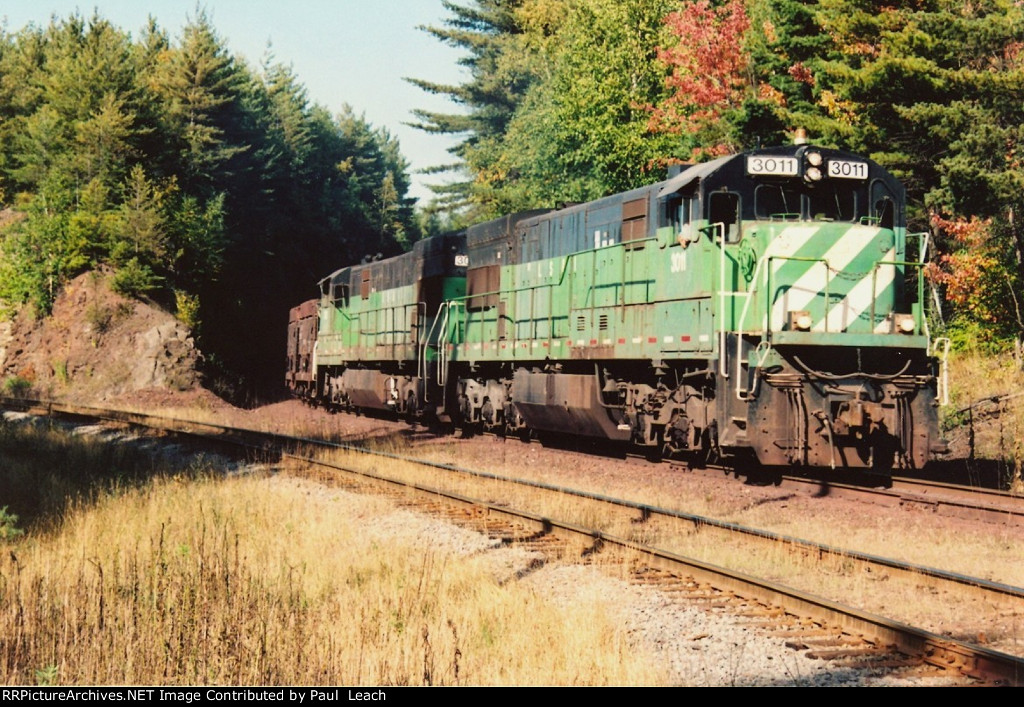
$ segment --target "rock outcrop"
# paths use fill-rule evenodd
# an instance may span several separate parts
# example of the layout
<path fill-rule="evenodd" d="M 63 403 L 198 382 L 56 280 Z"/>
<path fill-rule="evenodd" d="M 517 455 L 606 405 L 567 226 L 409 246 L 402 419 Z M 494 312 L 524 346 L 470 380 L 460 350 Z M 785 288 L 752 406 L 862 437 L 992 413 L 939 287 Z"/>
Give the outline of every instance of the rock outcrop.
<path fill-rule="evenodd" d="M 0 380 L 5 388 L 30 389 L 35 395 L 82 402 L 107 400 L 129 392 L 148 389 L 187 391 L 200 385 L 198 366 L 201 357 L 188 328 L 170 314 L 151 304 L 122 297 L 110 290 L 108 274 L 92 273 L 80 276 L 69 283 L 57 298 L 50 316 L 38 320 L 24 311 L 4 328 L 0 324 Z"/>

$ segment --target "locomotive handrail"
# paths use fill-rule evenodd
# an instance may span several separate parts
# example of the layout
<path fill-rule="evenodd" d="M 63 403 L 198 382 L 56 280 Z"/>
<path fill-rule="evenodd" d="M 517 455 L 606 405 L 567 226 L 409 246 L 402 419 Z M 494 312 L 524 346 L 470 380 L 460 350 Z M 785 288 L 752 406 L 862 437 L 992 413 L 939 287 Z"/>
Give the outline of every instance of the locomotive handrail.
<path fill-rule="evenodd" d="M 725 282 L 726 261 L 725 222 L 717 222 L 704 228 L 719 231 L 720 255 L 719 280 L 719 315 L 720 321 L 719 330 L 719 372 L 723 378 L 728 379 L 726 347 L 725 300 L 726 299 Z"/>
<path fill-rule="evenodd" d="M 879 260 L 874 263 L 871 270 L 872 285 L 871 290 L 871 321 L 875 321 L 877 310 L 877 301 L 878 273 L 882 266 L 913 268 L 918 269 L 918 285 L 917 300 L 921 303 L 923 295 L 923 263 L 914 261 L 892 260 Z M 765 257 L 770 261 L 775 260 L 806 262 L 821 262 L 826 268 L 824 294 L 824 300 L 826 304 L 823 322 L 826 334 L 829 330 L 828 303 L 830 299 L 830 286 L 832 278 L 827 276 L 832 269 L 827 259 L 807 256 L 770 255 Z M 772 279 L 773 269 L 769 267 L 766 274 L 765 323 L 765 336 L 769 337 L 774 330 L 772 319 L 772 309 L 775 303 L 775 299 L 772 295 Z M 920 330 L 927 336 L 926 326 L 923 321 L 923 315 L 919 310 L 914 316 L 916 330 Z M 746 318 L 746 308 L 740 317 L 740 325 Z"/>
<path fill-rule="evenodd" d="M 469 294 L 457 297 L 452 297 L 448 302 L 465 302 L 472 298 L 504 294 L 502 293 L 515 294 L 544 287 L 551 287 L 563 284 L 568 267 L 569 260 L 585 253 L 595 252 L 592 250 L 587 250 L 565 255 L 558 281 L 528 285 L 507 289 L 501 289 L 478 293 Z"/>
<path fill-rule="evenodd" d="M 872 272 L 872 322 L 874 322 L 876 311 L 875 307 L 877 292 L 877 276 L 879 267 L 883 265 L 890 265 L 894 267 L 902 266 L 909 268 L 917 268 L 917 301 L 919 304 L 923 302 L 924 290 L 924 263 L 912 261 L 878 261 L 875 266 Z M 917 314 L 911 313 L 914 317 L 915 327 L 915 331 L 920 330 L 927 336 L 926 325 L 924 321 L 923 312 L 919 305 Z"/>
<path fill-rule="evenodd" d="M 390 335 L 392 339 L 391 343 L 381 343 L 376 345 L 392 347 L 392 357 L 395 357 L 395 347 L 415 345 L 411 340 L 401 344 L 395 341 L 396 334 L 403 333 L 411 333 L 411 325 L 409 331 L 404 330 L 398 330 L 395 321 L 395 310 L 399 309 L 408 310 L 412 308 L 418 309 L 421 305 L 425 308 L 425 303 L 420 302 L 397 305 L 368 308 L 357 312 L 352 316 L 344 309 L 337 308 L 333 309 L 349 322 L 354 322 L 358 323 L 357 340 L 357 347 L 361 347 L 363 336 L 381 336 Z M 371 331 L 364 331 L 362 325 L 364 315 L 377 315 L 382 312 L 390 312 L 392 321 L 390 330 L 386 325 L 382 330 L 378 325 Z M 342 332 L 332 332 L 324 335 L 325 338 L 335 336 L 343 338 Z"/>
<path fill-rule="evenodd" d="M 465 307 L 468 315 L 468 301 L 472 298 L 506 294 L 518 294 L 522 292 L 535 291 L 541 288 L 552 288 L 563 284 L 568 271 L 569 261 L 584 253 L 594 252 L 590 250 L 576 253 L 565 254 L 557 281 L 515 287 L 510 289 L 500 289 L 486 292 L 469 294 L 451 298 L 448 303 Z M 550 335 L 554 330 L 549 324 L 549 341 L 554 337 Z M 483 327 L 481 326 L 481 337 L 483 336 Z M 484 319 L 481 315 L 481 325 Z M 484 343 L 481 338 L 480 344 Z M 549 322 L 551 318 L 549 313 Z"/>
<path fill-rule="evenodd" d="M 437 363 L 437 383 L 443 387 L 445 383 L 445 361 L 447 354 L 447 350 L 444 339 L 448 324 L 450 307 L 455 304 L 450 300 L 445 300 L 439 305 L 438 312 L 432 323 L 422 344 L 424 353 L 426 348 L 434 338 L 434 333 L 438 329 L 438 336 L 436 344 L 438 350 Z M 426 374 L 427 370 L 425 352 L 423 358 L 423 376 L 424 382 L 423 399 L 424 403 L 429 402 L 429 386 L 426 381 Z"/>
<path fill-rule="evenodd" d="M 931 239 L 931 232 L 924 231 L 918 233 L 906 234 L 904 239 L 917 238 L 921 238 L 921 243 L 919 247 L 919 253 L 918 260 L 922 268 L 926 265 L 928 251 Z M 924 300 L 922 292 L 919 296 L 919 301 L 921 308 L 921 325 L 923 333 L 930 339 L 930 332 L 928 324 L 928 320 L 924 312 Z M 919 271 L 923 276 L 923 269 Z"/>
<path fill-rule="evenodd" d="M 921 242 L 918 262 L 922 265 L 926 263 L 928 247 L 929 247 L 931 234 L 926 231 L 922 232 L 907 234 L 904 236 L 905 240 L 913 238 L 920 238 Z"/>
<path fill-rule="evenodd" d="M 749 391 L 742 390 L 742 353 L 743 327 L 756 290 L 758 279 L 763 266 L 769 256 L 766 252 L 759 258 L 752 276 L 750 288 L 745 294 L 747 298 L 742 311 L 736 323 L 737 335 L 736 380 L 736 395 L 738 400 L 746 401 L 754 394 L 754 387 Z M 770 352 L 772 343 L 762 336 L 762 340 L 758 345 L 758 351 L 763 344 L 767 344 L 768 348 L 759 363 L 758 368 Z"/>
<path fill-rule="evenodd" d="M 594 254 L 599 251 L 618 247 L 623 249 L 634 248 L 640 243 L 658 240 L 652 237 L 630 241 L 623 241 L 564 255 L 558 278 L 546 282 L 519 286 L 469 294 L 453 298 L 448 301 L 465 306 L 470 299 L 488 297 L 494 295 L 515 295 L 527 292 L 534 293 L 544 288 L 552 289 L 563 285 L 570 270 L 570 261 L 574 262 L 582 256 Z M 600 308 L 625 308 L 625 288 L 627 284 L 651 283 L 653 278 L 626 281 L 624 272 L 617 285 L 622 291 L 619 304 L 609 305 L 590 304 L 591 311 Z M 593 293 L 598 287 L 592 282 L 586 290 L 586 301 L 591 301 Z M 549 325 L 548 341 L 554 341 L 552 317 L 549 309 L 548 319 Z M 532 305 L 529 320 L 534 321 Z M 512 317 L 516 317 L 518 313 L 513 311 Z M 480 344 L 484 343 L 481 339 Z"/>
<path fill-rule="evenodd" d="M 431 325 L 429 330 L 423 340 L 424 351 L 426 350 L 426 346 L 430 345 L 430 341 L 434 336 L 434 332 L 443 317 L 442 313 L 447 307 L 448 303 L 444 299 L 437 308 L 437 315 Z M 427 358 L 424 354 L 423 361 L 423 403 L 430 403 L 430 387 L 427 383 L 426 379 L 427 375 Z M 440 361 L 444 355 L 444 346 L 438 337 L 437 346 L 438 373 L 440 370 Z"/>
<path fill-rule="evenodd" d="M 567 254 L 563 256 L 564 260 L 561 269 L 558 280 L 549 282 L 520 286 L 509 289 L 502 289 L 478 293 L 453 298 L 449 301 L 461 301 L 477 297 L 484 297 L 497 294 L 515 294 L 547 287 L 559 286 L 564 284 L 565 276 L 568 271 L 569 261 L 585 255 L 612 248 L 629 246 L 634 247 L 639 243 L 658 240 L 654 238 L 646 238 L 637 240 L 614 243 L 608 245 Z M 595 287 L 591 285 L 587 292 L 593 291 Z"/>
<path fill-rule="evenodd" d="M 355 317 L 347 317 L 350 321 L 354 321 L 360 319 L 361 315 L 367 315 L 378 314 L 381 312 L 392 311 L 399 309 L 407 309 L 417 307 L 420 303 L 408 303 L 389 306 L 383 306 L 365 309 L 357 312 Z M 367 334 L 378 334 L 382 333 L 380 330 L 375 330 Z M 385 326 L 383 333 L 389 333 L 389 331 Z M 394 333 L 395 329 L 391 329 L 390 333 Z"/>
<path fill-rule="evenodd" d="M 766 275 L 766 290 L 765 305 L 766 309 L 765 330 L 764 336 L 770 338 L 774 330 L 772 322 L 772 311 L 775 301 L 772 288 L 772 271 L 771 260 L 781 260 L 801 262 L 819 262 L 825 265 L 826 271 L 824 292 L 825 310 L 824 325 L 826 334 L 828 330 L 828 310 L 827 306 L 830 299 L 829 287 L 832 279 L 827 276 L 832 270 L 827 259 L 807 256 L 790 256 L 774 254 L 767 256 L 769 263 Z"/>
<path fill-rule="evenodd" d="M 413 329 L 417 329 L 417 336 L 416 347 L 417 357 L 416 372 L 417 376 L 423 383 L 424 393 L 426 388 L 425 373 L 425 351 L 427 343 L 421 335 L 423 328 L 421 322 L 426 316 L 426 301 L 418 301 L 416 304 L 417 317 L 416 315 L 416 323 L 410 327 L 410 333 Z M 422 315 L 419 314 L 422 310 Z"/>

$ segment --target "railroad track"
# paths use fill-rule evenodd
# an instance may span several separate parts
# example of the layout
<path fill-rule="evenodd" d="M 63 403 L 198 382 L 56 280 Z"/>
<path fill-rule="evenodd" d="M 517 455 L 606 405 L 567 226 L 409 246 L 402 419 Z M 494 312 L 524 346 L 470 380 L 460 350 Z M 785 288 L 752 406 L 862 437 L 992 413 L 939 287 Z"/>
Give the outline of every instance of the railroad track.
<path fill-rule="evenodd" d="M 412 490 L 420 497 L 412 505 L 469 528 L 562 559 L 602 556 L 603 561 L 630 565 L 633 580 L 674 596 L 677 600 L 693 602 L 744 620 L 747 625 L 785 639 L 787 648 L 806 652 L 807 656 L 831 662 L 831 668 L 875 673 L 913 669 L 909 674 L 919 678 L 944 678 L 952 684 L 1024 684 L 1024 659 L 950 639 L 779 584 L 591 528 L 439 488 L 305 456 L 287 454 L 289 459 L 320 468 L 329 468 L 375 487 L 395 487 L 403 499 Z"/>
<path fill-rule="evenodd" d="M 903 574 L 912 582 L 927 582 L 977 594 L 978 600 L 1013 616 L 1023 615 L 1024 590 L 938 570 L 906 564 L 668 510 L 530 482 L 533 490 L 572 497 L 576 502 L 601 505 L 604 517 L 613 513 L 625 516 L 625 534 L 554 519 L 551 515 L 517 511 L 476 494 L 470 495 L 346 466 L 320 458 L 323 448 L 355 450 L 350 446 L 224 427 L 216 424 L 176 421 L 133 413 L 97 410 L 49 403 L 0 401 L 7 406 L 40 413 L 85 417 L 138 425 L 266 450 L 288 447 L 288 459 L 357 478 L 361 484 L 393 486 L 429 499 L 415 503 L 436 506 L 442 499 L 446 517 L 510 542 L 528 543 L 562 555 L 620 557 L 619 561 L 631 563 L 635 580 L 691 601 L 738 613 L 762 629 L 785 637 L 791 648 L 861 669 L 886 670 L 916 665 L 925 675 L 955 674 L 957 680 L 1017 685 L 1024 681 L 1024 659 L 911 627 L 763 579 L 730 570 L 638 540 L 634 536 L 661 537 L 670 531 L 650 531 L 654 525 L 676 524 L 748 543 L 785 547 L 818 561 L 826 557 L 878 571 Z M 523 481 L 390 454 L 376 453 L 374 458 L 426 466 L 440 472 L 505 488 Z M 293 452 L 299 447 L 321 451 L 313 456 Z"/>
<path fill-rule="evenodd" d="M 820 478 L 789 475 L 781 475 L 764 480 L 787 490 L 813 496 L 851 499 L 888 507 L 916 508 L 946 517 L 997 524 L 1015 528 L 1024 528 L 1024 494 L 975 486 L 960 485 L 906 477 L 879 477 L 876 482 L 866 476 L 858 483 L 846 483 Z M 688 472 L 713 476 L 721 476 L 735 471 L 718 465 L 695 470 L 684 462 L 669 460 L 665 462 Z M 651 463 L 639 458 L 630 458 L 635 464 Z"/>

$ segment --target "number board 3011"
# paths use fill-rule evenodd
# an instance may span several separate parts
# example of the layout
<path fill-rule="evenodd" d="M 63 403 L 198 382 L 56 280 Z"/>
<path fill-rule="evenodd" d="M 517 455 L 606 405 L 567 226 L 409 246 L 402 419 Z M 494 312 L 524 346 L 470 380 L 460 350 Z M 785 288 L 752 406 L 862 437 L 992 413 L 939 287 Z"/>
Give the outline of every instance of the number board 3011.
<path fill-rule="evenodd" d="M 830 178 L 857 179 L 861 180 L 868 178 L 868 166 L 866 162 L 858 161 L 834 160 L 830 160 L 827 165 L 827 173 Z"/>
<path fill-rule="evenodd" d="M 748 175 L 781 176 L 797 176 L 799 172 L 799 165 L 798 160 L 792 157 L 780 156 L 765 156 L 747 156 L 746 161 L 746 170 Z"/>

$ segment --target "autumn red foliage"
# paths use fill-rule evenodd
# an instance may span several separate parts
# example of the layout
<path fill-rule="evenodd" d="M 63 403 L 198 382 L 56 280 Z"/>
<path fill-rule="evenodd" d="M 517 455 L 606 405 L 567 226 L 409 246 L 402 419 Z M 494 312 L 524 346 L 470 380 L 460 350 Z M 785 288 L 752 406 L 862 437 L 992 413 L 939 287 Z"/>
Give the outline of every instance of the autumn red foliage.
<path fill-rule="evenodd" d="M 659 48 L 658 56 L 671 70 L 665 82 L 673 94 L 658 106 L 652 107 L 649 127 L 653 132 L 697 133 L 722 117 L 723 111 L 739 105 L 745 94 L 747 83 L 745 73 L 749 58 L 743 47 L 743 39 L 751 24 L 742 0 L 731 0 L 714 8 L 708 0 L 683 2 L 681 9 L 668 15 L 665 22 L 678 40 L 671 48 Z M 713 153 L 723 151 L 712 147 L 704 151 Z"/>
<path fill-rule="evenodd" d="M 995 250 L 997 246 L 991 232 L 992 220 L 973 217 L 966 219 L 960 217 L 948 219 L 933 214 L 931 221 L 934 229 L 949 239 L 951 251 L 940 255 L 936 262 L 930 264 L 927 273 L 932 280 L 944 287 L 946 299 L 963 311 L 967 311 L 976 319 L 987 322 L 995 322 L 999 316 L 998 293 L 1001 288 L 999 283 L 1000 261 Z"/>

